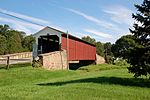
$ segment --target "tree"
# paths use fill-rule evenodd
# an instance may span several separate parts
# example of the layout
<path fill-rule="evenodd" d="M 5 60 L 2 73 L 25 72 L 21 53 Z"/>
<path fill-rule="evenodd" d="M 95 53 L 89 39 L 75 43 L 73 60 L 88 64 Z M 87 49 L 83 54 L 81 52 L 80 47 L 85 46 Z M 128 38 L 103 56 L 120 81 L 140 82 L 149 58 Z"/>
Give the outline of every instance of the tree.
<path fill-rule="evenodd" d="M 126 59 L 130 58 L 130 54 L 131 50 L 136 49 L 134 48 L 140 46 L 140 45 L 137 41 L 136 43 L 136 38 L 132 35 L 126 35 L 124 36 L 123 36 L 115 42 L 115 43 L 112 47 L 112 51 L 114 56 L 117 57 L 121 58 Z"/>
<path fill-rule="evenodd" d="M 6 42 L 7 44 L 6 37 L 4 36 L 0 35 L 0 55 L 5 54 L 5 52 L 7 47 Z"/>
<path fill-rule="evenodd" d="M 22 52 L 23 50 L 23 48 L 21 42 L 20 32 L 14 30 L 10 30 L 7 36 L 7 50 L 6 50 L 8 54 Z"/>
<path fill-rule="evenodd" d="M 10 30 L 10 27 L 9 26 L 5 24 L 6 25 L 0 25 L 0 34 L 4 36 L 6 36 L 8 31 Z"/>
<path fill-rule="evenodd" d="M 106 63 L 112 64 L 113 62 L 113 54 L 111 48 L 112 48 L 112 44 L 109 42 L 108 42 L 104 44 L 104 51 Z"/>
<path fill-rule="evenodd" d="M 104 45 L 100 42 L 96 42 L 96 50 L 97 54 L 104 57 Z"/>
<path fill-rule="evenodd" d="M 28 51 L 32 51 L 32 47 L 35 42 L 35 38 L 31 35 L 29 36 L 27 36 L 23 39 L 22 44 L 23 48 Z"/>
<path fill-rule="evenodd" d="M 96 40 L 95 39 L 90 37 L 91 36 L 85 36 L 81 38 L 83 39 L 81 40 L 83 40 L 87 42 L 95 45 L 96 44 Z"/>
<path fill-rule="evenodd" d="M 110 42 L 107 42 L 104 44 L 104 48 L 105 52 L 104 50 L 105 55 L 113 56 L 112 49 L 111 51 L 112 45 Z"/>
<path fill-rule="evenodd" d="M 1 55 L 5 54 L 16 53 L 27 51 L 32 51 L 32 46 L 34 42 L 35 44 L 35 40 L 32 35 L 28 36 L 27 37 L 25 32 L 24 32 L 11 29 L 8 25 L 0 25 L 0 53 Z"/>
<path fill-rule="evenodd" d="M 132 16 L 138 23 L 136 23 L 133 25 L 134 29 L 130 29 L 131 32 L 135 37 L 138 41 L 135 42 L 137 42 L 141 45 L 143 45 L 138 47 L 137 47 L 131 51 L 131 57 L 127 60 L 130 62 L 131 66 L 128 68 L 129 72 L 134 73 L 134 76 L 137 77 L 141 76 L 142 75 L 149 76 L 150 78 L 150 0 L 144 0 L 143 3 L 144 4 L 139 5 L 135 5 L 136 8 L 138 12 L 137 13 L 132 15 Z M 139 22 L 141 24 L 138 24 Z"/>

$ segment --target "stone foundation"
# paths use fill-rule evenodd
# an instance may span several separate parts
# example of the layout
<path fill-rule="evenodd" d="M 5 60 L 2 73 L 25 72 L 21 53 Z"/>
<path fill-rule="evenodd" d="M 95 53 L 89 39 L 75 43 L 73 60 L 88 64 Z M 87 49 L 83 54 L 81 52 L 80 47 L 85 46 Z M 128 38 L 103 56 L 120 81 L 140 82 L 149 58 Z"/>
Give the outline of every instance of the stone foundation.
<path fill-rule="evenodd" d="M 50 70 L 66 70 L 68 69 L 67 65 L 68 67 L 67 60 L 67 55 L 66 50 L 62 50 L 64 51 L 54 51 L 56 52 L 47 53 L 39 55 L 39 62 L 42 66 L 44 68 Z M 96 64 L 103 64 L 105 63 L 105 59 L 102 57 L 98 55 L 96 55 L 96 60 Z M 84 61 L 90 64 L 93 64 L 95 61 Z M 82 64 L 81 63 L 81 60 L 80 63 L 79 62 L 78 60 L 78 64 Z"/>
<path fill-rule="evenodd" d="M 43 68 L 50 70 L 67 70 L 68 66 L 67 68 L 67 54 L 65 50 L 61 51 L 57 51 L 49 53 L 39 55 L 39 62 L 42 64 Z"/>
<path fill-rule="evenodd" d="M 96 64 L 104 64 L 105 62 L 105 61 L 104 57 L 102 57 L 97 54 L 96 55 Z"/>

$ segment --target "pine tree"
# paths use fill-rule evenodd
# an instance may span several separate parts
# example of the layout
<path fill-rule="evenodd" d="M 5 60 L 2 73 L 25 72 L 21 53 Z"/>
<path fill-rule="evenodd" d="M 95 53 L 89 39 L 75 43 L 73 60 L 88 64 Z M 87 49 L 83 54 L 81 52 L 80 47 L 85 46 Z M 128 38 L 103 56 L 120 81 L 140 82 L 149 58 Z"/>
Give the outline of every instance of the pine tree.
<path fill-rule="evenodd" d="M 150 78 L 150 0 L 144 0 L 143 3 L 144 4 L 139 5 L 135 5 L 136 8 L 138 12 L 137 13 L 132 15 L 132 16 L 135 20 L 136 23 L 133 25 L 134 29 L 132 30 L 131 28 L 130 30 L 137 39 L 137 41 L 135 41 L 142 45 L 137 47 L 133 50 L 132 51 L 130 56 L 132 57 L 129 58 L 129 62 L 131 65 L 132 66 L 128 68 L 129 70 L 129 72 L 134 73 L 134 76 L 137 77 L 138 77 L 142 75 L 149 76 Z"/>

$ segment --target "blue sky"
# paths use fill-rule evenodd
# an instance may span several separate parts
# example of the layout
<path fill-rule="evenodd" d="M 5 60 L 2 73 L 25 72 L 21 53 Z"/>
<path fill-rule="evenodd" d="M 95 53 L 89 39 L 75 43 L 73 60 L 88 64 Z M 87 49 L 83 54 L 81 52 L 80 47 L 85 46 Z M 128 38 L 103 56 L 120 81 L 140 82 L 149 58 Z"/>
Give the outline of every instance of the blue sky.
<path fill-rule="evenodd" d="M 136 12 L 136 9 L 134 8 L 134 4 L 141 4 L 142 3 L 142 0 L 2 0 L 0 1 L 0 12 L 6 13 L 5 14 L 0 13 L 0 24 L 7 24 L 10 25 L 13 29 L 20 30 L 20 31 L 25 31 L 27 34 L 34 34 L 45 26 L 49 26 L 54 28 L 56 28 L 65 32 L 67 32 L 68 31 L 71 34 L 78 37 L 89 36 L 96 39 L 97 41 L 101 41 L 101 42 L 111 42 L 114 43 L 117 39 L 123 35 L 129 34 L 129 28 L 132 28 L 132 26 L 134 22 L 131 15 L 132 15 L 132 13 Z M 5 14 L 13 15 L 34 23 L 40 24 L 43 25 L 43 26 L 39 26 L 39 25 L 31 24 L 32 23 L 26 22 L 4 14 Z"/>

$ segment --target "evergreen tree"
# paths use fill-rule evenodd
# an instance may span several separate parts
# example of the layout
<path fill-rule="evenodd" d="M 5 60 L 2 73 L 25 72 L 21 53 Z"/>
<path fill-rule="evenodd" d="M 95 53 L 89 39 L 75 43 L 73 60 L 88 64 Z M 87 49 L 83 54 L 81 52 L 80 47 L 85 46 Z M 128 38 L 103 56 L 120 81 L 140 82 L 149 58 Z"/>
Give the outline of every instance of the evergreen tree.
<path fill-rule="evenodd" d="M 132 32 L 134 36 L 135 36 L 137 40 L 136 42 L 137 42 L 142 46 L 137 47 L 131 51 L 129 61 L 131 65 L 132 66 L 128 68 L 129 70 L 129 72 L 134 73 L 134 76 L 137 77 L 142 76 L 140 75 L 150 76 L 150 0 L 144 0 L 143 3 L 144 4 L 139 5 L 135 5 L 136 8 L 138 12 L 132 16 L 136 21 L 137 22 L 133 25 L 134 29 L 132 31 L 130 28 L 131 34 Z"/>

